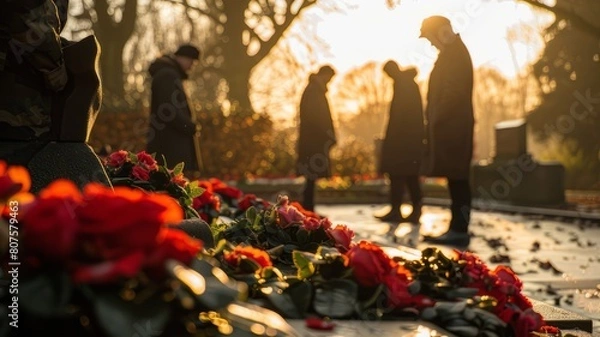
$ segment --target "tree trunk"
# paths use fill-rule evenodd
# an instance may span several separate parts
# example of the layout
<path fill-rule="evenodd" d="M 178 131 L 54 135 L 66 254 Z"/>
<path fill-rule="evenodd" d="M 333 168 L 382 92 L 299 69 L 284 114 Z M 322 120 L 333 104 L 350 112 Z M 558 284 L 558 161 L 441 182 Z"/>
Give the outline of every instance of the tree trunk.
<path fill-rule="evenodd" d="M 100 68 L 103 90 L 104 94 L 110 103 L 114 102 L 115 98 L 124 98 L 124 84 L 123 61 L 123 48 L 128 39 L 122 39 L 116 38 L 106 37 L 103 39 L 98 38 L 101 46 Z"/>
<path fill-rule="evenodd" d="M 123 51 L 125 45 L 132 35 L 135 27 L 137 16 L 137 6 L 138 0 L 126 0 L 122 8 L 122 17 L 120 22 L 116 22 L 112 16 L 108 13 L 108 5 L 107 0 L 99 0 L 94 2 L 94 8 L 97 16 L 97 20 L 94 24 L 94 30 L 101 46 L 100 69 L 103 88 L 105 96 L 105 105 L 112 106 L 118 105 L 123 102 L 124 94 Z"/>
<path fill-rule="evenodd" d="M 227 20 L 224 24 L 223 42 L 222 51 L 224 59 L 224 64 L 222 69 L 223 75 L 227 82 L 229 87 L 228 99 L 233 103 L 237 103 L 240 111 L 253 111 L 249 97 L 250 83 L 249 85 L 250 73 L 254 65 L 251 58 L 247 55 L 247 48 L 242 39 L 243 33 L 246 29 L 244 13 L 248 5 L 248 1 L 238 1 L 234 2 L 224 2 L 223 12 L 226 14 Z"/>

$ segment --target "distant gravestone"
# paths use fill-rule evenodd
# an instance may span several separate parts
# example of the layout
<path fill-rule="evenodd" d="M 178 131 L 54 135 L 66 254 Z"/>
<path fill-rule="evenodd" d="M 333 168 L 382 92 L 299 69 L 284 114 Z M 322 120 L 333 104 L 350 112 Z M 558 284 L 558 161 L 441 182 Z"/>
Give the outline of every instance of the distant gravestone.
<path fill-rule="evenodd" d="M 565 171 L 564 166 L 557 162 L 537 162 L 527 151 L 526 122 L 522 119 L 502 121 L 495 125 L 495 135 L 496 143 L 495 156 L 488 162 L 476 164 L 472 167 L 472 184 L 474 198 L 518 205 L 536 206 L 553 205 L 562 205 L 565 201 L 564 183 Z"/>
<path fill-rule="evenodd" d="M 526 123 L 522 118 L 517 120 L 512 120 L 500 122 L 495 125 L 495 131 L 496 149 L 495 160 L 511 160 L 527 154 Z"/>

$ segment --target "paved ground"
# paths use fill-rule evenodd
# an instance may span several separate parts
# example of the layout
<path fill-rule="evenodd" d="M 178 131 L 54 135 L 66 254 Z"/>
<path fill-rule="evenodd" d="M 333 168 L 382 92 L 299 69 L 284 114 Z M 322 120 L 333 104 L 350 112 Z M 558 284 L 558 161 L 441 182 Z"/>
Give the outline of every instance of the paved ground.
<path fill-rule="evenodd" d="M 600 335 L 600 224 L 589 220 L 577 219 L 546 219 L 539 217 L 474 211 L 470 228 L 472 235 L 471 245 L 467 249 L 477 254 L 492 267 L 497 264 L 509 265 L 517 272 L 524 283 L 525 292 L 529 297 L 561 307 L 590 318 L 594 323 L 594 336 Z M 400 246 L 402 251 L 410 251 L 412 247 L 420 250 L 430 245 L 418 241 L 420 235 L 436 235 L 445 231 L 449 220 L 449 210 L 442 207 L 426 206 L 421 221 L 421 225 L 383 223 L 373 218 L 373 214 L 385 212 L 383 205 L 321 205 L 316 208 L 317 212 L 330 218 L 334 224 L 345 224 L 354 229 L 357 235 L 356 239 L 366 239 L 390 246 Z M 439 246 L 444 251 L 451 251 L 452 247 Z M 409 205 L 403 212 L 410 212 Z"/>

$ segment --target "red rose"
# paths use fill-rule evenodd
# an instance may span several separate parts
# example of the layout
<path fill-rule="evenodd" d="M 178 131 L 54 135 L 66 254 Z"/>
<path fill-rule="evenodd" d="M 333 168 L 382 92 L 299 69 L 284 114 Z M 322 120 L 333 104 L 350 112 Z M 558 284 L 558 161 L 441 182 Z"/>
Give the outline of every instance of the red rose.
<path fill-rule="evenodd" d="M 213 186 L 211 182 L 207 180 L 198 180 L 198 186 L 211 193 L 213 192 Z"/>
<path fill-rule="evenodd" d="M 144 168 L 140 166 L 134 166 L 132 172 L 133 177 L 140 180 L 144 181 L 148 181 L 149 179 L 149 171 Z"/>
<path fill-rule="evenodd" d="M 162 228 L 157 237 L 157 245 L 150 254 L 146 261 L 147 265 L 163 268 L 165 260 L 174 259 L 188 265 L 194 257 L 201 251 L 203 246 L 202 242 L 189 236 L 184 232 L 178 229 Z"/>
<path fill-rule="evenodd" d="M 79 223 L 75 212 L 79 205 L 81 198 L 80 192 L 72 182 L 64 180 L 59 180 L 52 183 L 43 190 L 38 197 L 23 213 L 21 220 L 23 228 L 23 232 L 25 251 L 29 255 L 53 261 L 60 261 L 67 258 L 73 252 L 76 242 L 75 238 Z"/>
<path fill-rule="evenodd" d="M 107 166 L 109 166 L 115 168 L 121 167 L 123 164 L 129 160 L 128 152 L 124 150 L 121 150 L 114 152 L 109 155 L 106 161 Z"/>
<path fill-rule="evenodd" d="M 507 294 L 513 294 L 520 291 L 523 285 L 521 281 L 510 267 L 501 265 L 496 267 L 492 273 L 493 276 L 494 274 L 497 278 L 497 284 L 498 286 L 507 288 L 506 291 Z"/>
<path fill-rule="evenodd" d="M 141 166 L 148 171 L 153 171 L 158 170 L 158 165 L 155 159 L 149 154 L 144 151 L 142 151 L 137 154 L 138 165 Z"/>
<path fill-rule="evenodd" d="M 332 227 L 332 223 L 331 222 L 328 218 L 321 218 L 320 220 L 320 224 L 322 228 L 326 230 L 331 228 Z"/>
<path fill-rule="evenodd" d="M 412 280 L 412 276 L 409 270 L 400 265 L 398 265 L 392 272 L 384 278 L 384 284 L 386 284 L 388 305 L 394 308 L 414 307 L 418 309 L 434 305 L 434 301 L 423 295 L 411 295 L 408 290 L 408 288 Z"/>
<path fill-rule="evenodd" d="M 303 221 L 305 217 L 296 207 L 290 206 L 286 204 L 278 207 L 277 211 L 279 216 L 278 219 L 279 219 L 278 224 L 283 228 L 287 227 L 293 223 L 299 223 Z"/>
<path fill-rule="evenodd" d="M 77 240 L 79 250 L 75 256 L 83 262 L 75 263 L 72 271 L 73 279 L 77 282 L 90 282 L 101 283 L 114 281 L 121 277 L 131 277 L 137 274 L 143 267 L 146 256 L 157 249 L 157 236 L 161 228 L 167 224 L 179 223 L 183 217 L 182 211 L 177 202 L 168 196 L 159 194 L 147 194 L 142 191 L 122 187 L 118 187 L 113 190 L 99 184 L 92 183 L 85 186 L 82 203 L 75 211 L 80 223 Z"/>
<path fill-rule="evenodd" d="M 229 252 L 224 252 L 224 259 L 226 263 L 235 268 L 235 267 L 239 266 L 241 259 L 245 258 L 250 259 L 255 262 L 263 268 L 273 266 L 269 255 L 265 251 L 248 246 L 236 246 L 233 251 Z"/>
<path fill-rule="evenodd" d="M 545 324 L 543 317 L 532 309 L 527 309 L 519 314 L 515 320 L 509 323 L 513 328 L 515 332 L 515 336 L 519 337 L 523 336 L 524 337 L 530 336 L 530 333 L 536 331 Z"/>
<path fill-rule="evenodd" d="M 247 194 L 243 196 L 243 197 L 238 203 L 238 207 L 241 211 L 245 211 L 249 208 L 253 206 L 257 202 L 257 198 L 256 195 L 252 194 Z"/>
<path fill-rule="evenodd" d="M 88 184 L 84 190 L 84 200 L 76 212 L 80 220 L 79 240 L 87 247 L 87 251 L 90 255 L 106 259 L 113 259 L 137 250 L 145 250 L 154 246 L 157 234 L 163 225 L 168 224 L 179 223 L 183 217 L 182 209 L 177 202 L 169 196 L 161 194 L 148 194 L 142 191 L 123 187 L 118 187 L 112 190 L 99 184 Z"/>
<path fill-rule="evenodd" d="M 207 189 L 206 188 L 200 196 L 196 197 L 192 200 L 192 206 L 199 214 L 202 220 L 203 220 L 211 224 L 213 215 L 207 214 L 213 210 L 217 213 L 221 212 L 220 211 L 220 206 L 221 206 L 219 197 L 214 194 Z"/>
<path fill-rule="evenodd" d="M 354 232 L 345 225 L 338 225 L 332 229 L 327 229 L 326 232 L 331 239 L 335 242 L 335 246 L 342 252 L 346 252 L 351 247 L 352 241 L 354 237 Z"/>
<path fill-rule="evenodd" d="M 380 247 L 368 241 L 361 241 L 350 249 L 346 254 L 349 264 L 353 269 L 353 273 L 358 283 L 364 286 L 371 287 L 380 285 L 396 266 L 396 263 L 386 255 Z"/>
<path fill-rule="evenodd" d="M 304 208 L 299 202 L 291 202 L 290 205 L 295 207 L 304 215 L 308 217 L 312 217 L 318 219 L 322 218 L 316 213 L 305 209 Z"/>
<path fill-rule="evenodd" d="M 217 211 L 220 211 L 220 199 L 215 195 L 207 190 L 205 190 L 201 195 L 193 199 L 193 208 L 199 210 L 203 208 L 208 206 L 208 207 Z"/>
<path fill-rule="evenodd" d="M 468 280 L 465 286 L 480 289 L 480 295 L 484 294 L 485 292 L 494 288 L 496 281 L 495 282 L 496 277 L 492 275 L 488 267 L 479 257 L 472 253 L 468 252 L 461 252 L 455 251 L 458 260 L 462 260 L 464 262 L 463 273 L 468 276 Z"/>
<path fill-rule="evenodd" d="M 321 226 L 321 224 L 319 220 L 315 218 L 309 217 L 307 217 L 302 220 L 302 226 L 305 230 L 309 231 L 318 230 Z"/>
<path fill-rule="evenodd" d="M 27 169 L 21 166 L 10 166 L 9 168 L 5 162 L 0 160 L 0 203 L 4 202 L 18 193 L 29 191 L 31 184 L 30 177 Z"/>

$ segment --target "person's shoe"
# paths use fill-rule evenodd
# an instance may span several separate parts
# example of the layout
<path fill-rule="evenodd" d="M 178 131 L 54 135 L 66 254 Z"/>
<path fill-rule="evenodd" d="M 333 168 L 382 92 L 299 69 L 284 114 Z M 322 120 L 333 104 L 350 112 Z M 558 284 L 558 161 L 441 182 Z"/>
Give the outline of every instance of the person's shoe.
<path fill-rule="evenodd" d="M 374 217 L 380 220 L 380 221 L 387 222 L 402 222 L 404 219 L 400 213 L 398 212 L 390 212 L 382 216 L 376 216 Z"/>
<path fill-rule="evenodd" d="M 413 212 L 407 217 L 403 219 L 405 221 L 403 222 L 408 222 L 416 224 L 420 223 L 421 212 Z"/>
<path fill-rule="evenodd" d="M 425 242 L 436 244 L 447 245 L 458 247 L 468 247 L 470 243 L 470 237 L 469 233 L 457 232 L 450 230 L 449 231 L 438 237 L 425 236 L 423 240 Z"/>

